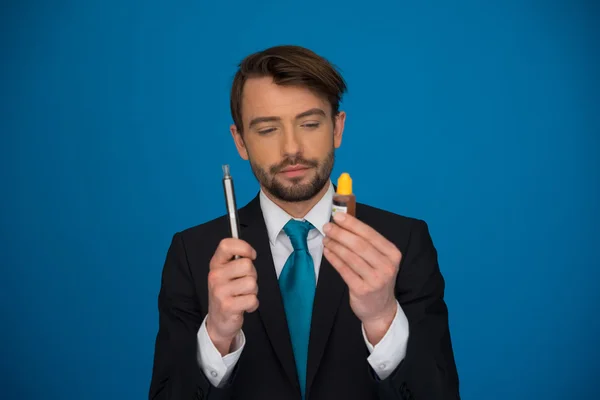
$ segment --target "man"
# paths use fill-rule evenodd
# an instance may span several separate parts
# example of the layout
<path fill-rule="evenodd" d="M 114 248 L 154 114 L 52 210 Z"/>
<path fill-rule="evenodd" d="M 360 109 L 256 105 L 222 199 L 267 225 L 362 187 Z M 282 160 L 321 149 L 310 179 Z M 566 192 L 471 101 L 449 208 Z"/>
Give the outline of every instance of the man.
<path fill-rule="evenodd" d="M 346 114 L 338 106 L 346 87 L 343 78 L 325 59 L 299 46 L 277 46 L 246 57 L 235 76 L 231 92 L 232 136 L 240 156 L 249 162 L 262 190 L 240 213 L 241 239 L 231 239 L 226 216 L 175 234 L 166 257 L 159 296 L 159 327 L 149 399 L 424 399 L 459 399 L 458 380 L 449 331 L 443 279 L 438 266 L 437 255 L 425 223 L 358 203 L 355 217 L 337 214 L 331 222 L 331 205 L 335 188 L 330 180 L 335 151 L 341 144 Z"/>

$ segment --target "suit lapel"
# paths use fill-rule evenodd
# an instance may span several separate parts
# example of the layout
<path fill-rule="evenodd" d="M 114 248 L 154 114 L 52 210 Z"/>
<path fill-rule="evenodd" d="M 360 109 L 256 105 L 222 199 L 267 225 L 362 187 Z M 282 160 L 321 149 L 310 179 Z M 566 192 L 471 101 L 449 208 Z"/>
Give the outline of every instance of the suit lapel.
<path fill-rule="evenodd" d="M 348 289 L 347 285 L 338 273 L 323 255 L 321 264 L 313 309 L 309 347 L 307 374 L 307 388 L 306 392 L 309 396 L 311 387 L 318 370 L 319 366 L 327 344 L 328 339 L 334 323 L 335 317 L 340 306 L 343 295 Z M 357 203 L 357 218 L 362 221 L 359 211 L 361 206 Z"/>
<path fill-rule="evenodd" d="M 257 273 L 259 290 L 258 295 L 259 305 L 258 312 L 274 350 L 282 366 L 292 385 L 300 391 L 291 342 L 281 295 L 270 246 L 266 227 L 260 206 L 259 196 L 256 196 L 249 204 L 240 210 L 241 239 L 246 241 L 257 251 L 257 258 L 254 263 Z"/>
<path fill-rule="evenodd" d="M 343 293 L 346 289 L 346 285 L 338 273 L 331 265 L 325 257 L 323 257 L 320 268 L 313 309 L 308 354 L 307 377 L 307 388 L 306 393 L 310 394 L 310 389 L 315 377 L 327 343 Z"/>

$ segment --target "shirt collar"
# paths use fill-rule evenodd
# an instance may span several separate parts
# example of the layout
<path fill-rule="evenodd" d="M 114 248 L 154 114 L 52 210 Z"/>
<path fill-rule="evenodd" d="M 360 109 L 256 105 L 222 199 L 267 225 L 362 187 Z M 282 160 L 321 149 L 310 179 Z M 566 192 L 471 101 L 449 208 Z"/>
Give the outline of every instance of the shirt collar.
<path fill-rule="evenodd" d="M 260 204 L 267 229 L 270 242 L 274 244 L 279 234 L 288 221 L 293 218 L 286 212 L 271 200 L 261 189 L 260 194 Z M 324 236 L 323 226 L 330 221 L 332 209 L 332 203 L 334 192 L 333 184 L 329 183 L 329 188 L 318 202 L 306 215 L 303 219 L 309 222 Z"/>

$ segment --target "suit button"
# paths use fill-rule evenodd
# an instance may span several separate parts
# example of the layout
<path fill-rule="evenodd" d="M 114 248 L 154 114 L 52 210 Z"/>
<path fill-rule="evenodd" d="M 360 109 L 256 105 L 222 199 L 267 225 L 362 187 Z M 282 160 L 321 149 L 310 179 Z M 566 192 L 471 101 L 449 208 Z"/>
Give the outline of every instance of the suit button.
<path fill-rule="evenodd" d="M 413 400 L 413 397 L 411 392 L 409 388 L 405 386 L 405 396 L 407 400 Z"/>
<path fill-rule="evenodd" d="M 399 391 L 402 399 L 404 400 L 408 400 L 412 399 L 411 394 L 407 387 L 405 382 L 402 382 L 400 386 L 399 387 Z"/>

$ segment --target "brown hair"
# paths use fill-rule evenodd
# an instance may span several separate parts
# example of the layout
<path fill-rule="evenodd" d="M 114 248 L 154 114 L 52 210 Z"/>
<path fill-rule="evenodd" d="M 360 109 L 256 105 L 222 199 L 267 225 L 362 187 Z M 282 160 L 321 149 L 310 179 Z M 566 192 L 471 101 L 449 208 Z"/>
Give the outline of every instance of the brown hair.
<path fill-rule="evenodd" d="M 271 76 L 276 84 L 287 86 L 301 86 L 309 89 L 328 100 L 332 109 L 332 118 L 338 114 L 340 101 L 347 88 L 344 79 L 334 66 L 327 60 L 308 49 L 293 45 L 283 45 L 272 47 L 248 56 L 239 64 L 239 68 L 234 77 L 231 90 L 230 105 L 232 117 L 238 132 L 243 133 L 243 127 L 241 107 L 244 84 L 248 78 Z"/>

